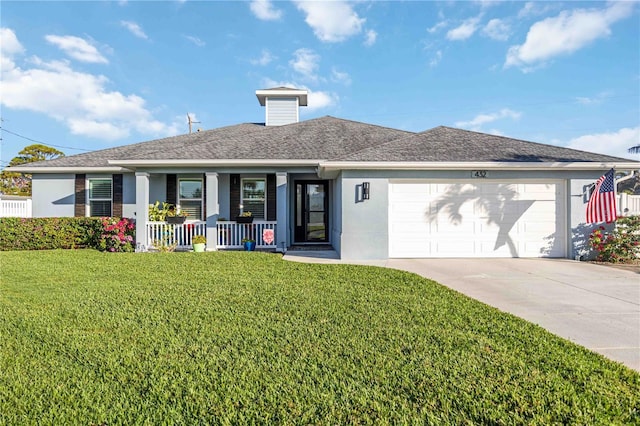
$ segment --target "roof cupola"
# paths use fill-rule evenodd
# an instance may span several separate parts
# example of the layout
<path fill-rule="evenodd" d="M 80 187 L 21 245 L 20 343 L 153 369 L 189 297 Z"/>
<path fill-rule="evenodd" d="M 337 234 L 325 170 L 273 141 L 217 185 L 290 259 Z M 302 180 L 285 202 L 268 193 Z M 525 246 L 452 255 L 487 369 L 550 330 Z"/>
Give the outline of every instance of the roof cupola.
<path fill-rule="evenodd" d="M 261 106 L 266 106 L 265 117 L 265 126 L 277 126 L 295 123 L 299 122 L 299 106 L 307 106 L 307 91 L 293 88 L 283 87 L 278 87 L 269 89 L 257 90 L 256 94 Z"/>

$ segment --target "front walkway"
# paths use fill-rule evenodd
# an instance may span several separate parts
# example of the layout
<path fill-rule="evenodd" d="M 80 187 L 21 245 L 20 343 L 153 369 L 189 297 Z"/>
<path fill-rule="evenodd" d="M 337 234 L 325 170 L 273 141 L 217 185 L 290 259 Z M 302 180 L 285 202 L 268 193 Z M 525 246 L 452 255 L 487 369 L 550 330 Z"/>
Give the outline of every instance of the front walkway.
<path fill-rule="evenodd" d="M 609 266 L 559 259 L 391 259 L 386 261 L 354 262 L 343 262 L 387 267 L 413 272 L 436 281 L 475 299 L 539 325 L 553 333 L 636 370 L 640 372 L 640 275 L 633 271 L 614 268 Z M 341 263 L 335 252 L 289 252 L 284 256 L 286 260 L 316 263 Z"/>

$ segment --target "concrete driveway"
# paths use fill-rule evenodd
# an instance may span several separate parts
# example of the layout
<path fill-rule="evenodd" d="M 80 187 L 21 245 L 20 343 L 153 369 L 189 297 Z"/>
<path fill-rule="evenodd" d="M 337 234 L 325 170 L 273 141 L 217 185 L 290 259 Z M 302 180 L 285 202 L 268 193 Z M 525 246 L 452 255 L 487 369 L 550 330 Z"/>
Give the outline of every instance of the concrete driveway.
<path fill-rule="evenodd" d="M 561 259 L 393 259 L 379 262 L 358 262 L 409 271 L 434 280 L 475 299 L 539 325 L 551 332 L 634 369 L 640 372 L 640 274 L 607 266 Z M 327 263 L 340 262 L 327 255 L 314 258 L 311 252 L 302 255 L 289 252 L 285 257 L 292 260 Z"/>

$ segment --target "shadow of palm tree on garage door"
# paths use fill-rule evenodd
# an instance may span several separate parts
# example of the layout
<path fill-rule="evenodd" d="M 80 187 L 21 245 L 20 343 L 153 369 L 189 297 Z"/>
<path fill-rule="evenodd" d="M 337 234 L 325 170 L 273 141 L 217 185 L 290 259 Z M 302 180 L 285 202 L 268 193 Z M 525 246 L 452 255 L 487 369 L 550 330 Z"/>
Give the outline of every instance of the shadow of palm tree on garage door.
<path fill-rule="evenodd" d="M 474 202 L 474 212 L 481 213 L 488 225 L 494 225 L 499 227 L 494 246 L 494 251 L 506 245 L 512 257 L 518 257 L 519 255 L 516 245 L 511 237 L 510 232 L 515 224 L 535 201 L 533 200 L 518 200 L 515 185 L 507 184 L 497 184 L 495 192 L 489 193 L 483 192 L 480 186 L 473 184 L 453 184 L 448 186 L 445 193 L 431 204 L 431 210 L 424 214 L 429 222 L 436 222 L 440 213 L 447 213 L 449 222 L 455 225 L 461 224 L 464 219 L 461 211 L 464 204 Z"/>

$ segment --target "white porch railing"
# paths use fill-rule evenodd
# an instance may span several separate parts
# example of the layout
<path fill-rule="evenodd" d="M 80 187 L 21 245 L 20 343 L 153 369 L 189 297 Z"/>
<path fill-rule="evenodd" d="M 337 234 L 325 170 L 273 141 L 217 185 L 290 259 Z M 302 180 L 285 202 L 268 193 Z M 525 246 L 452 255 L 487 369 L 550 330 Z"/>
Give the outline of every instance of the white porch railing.
<path fill-rule="evenodd" d="M 253 223 L 247 224 L 237 223 L 233 221 L 217 221 L 217 233 L 218 237 L 217 248 L 221 249 L 228 248 L 242 248 L 242 241 L 244 238 L 255 239 L 257 248 L 276 248 L 276 240 L 269 244 L 264 241 L 263 236 L 265 230 L 269 229 L 275 231 L 277 221 L 262 221 L 254 220 Z"/>
<path fill-rule="evenodd" d="M 206 235 L 206 222 L 200 221 L 174 225 L 163 222 L 147 222 L 147 247 L 153 247 L 158 248 L 175 246 L 176 249 L 183 250 L 191 248 L 193 236 L 198 235 Z M 269 244 L 264 241 L 263 236 L 264 230 L 270 229 L 275 231 L 277 221 L 255 221 L 250 224 L 241 224 L 231 221 L 218 221 L 217 226 L 217 240 L 214 245 L 218 249 L 237 249 L 243 247 L 242 240 L 246 238 L 255 239 L 257 248 L 276 248 L 275 240 Z M 211 242 L 207 240 L 207 246 L 212 247 Z"/>
<path fill-rule="evenodd" d="M 623 193 L 619 193 L 618 196 L 618 209 L 620 215 L 625 216 L 640 215 L 640 195 L 631 195 Z"/>
<path fill-rule="evenodd" d="M 32 217 L 32 200 L 30 199 L 21 200 L 9 199 L 0 199 L 0 217 L 15 217 L 28 218 Z"/>
<path fill-rule="evenodd" d="M 182 224 L 169 224 L 165 222 L 147 222 L 147 247 L 153 247 L 157 248 L 175 246 L 176 249 L 186 249 L 191 248 L 193 235 L 206 235 L 206 222 L 202 221 L 190 222 Z"/>

